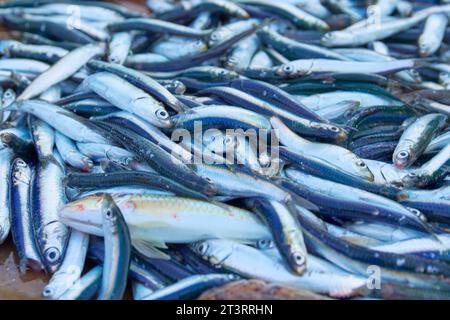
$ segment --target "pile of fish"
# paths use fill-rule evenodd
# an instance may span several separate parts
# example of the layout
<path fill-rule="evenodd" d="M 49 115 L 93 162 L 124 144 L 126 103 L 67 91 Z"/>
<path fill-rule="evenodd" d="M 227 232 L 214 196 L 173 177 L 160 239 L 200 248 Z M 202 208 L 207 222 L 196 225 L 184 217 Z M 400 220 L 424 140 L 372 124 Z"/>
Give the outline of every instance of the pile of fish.
<path fill-rule="evenodd" d="M 11 236 L 20 260 L 20 272 L 41 271 L 52 275 L 42 297 L 53 299 L 122 299 L 129 286 L 134 299 L 190 299 L 240 279 L 251 279 L 288 288 L 310 297 L 366 299 L 395 298 L 450 299 L 450 125 L 450 3 L 428 0 L 285 0 L 147 0 L 148 13 L 101 1 L 45 0 L 12 0 L 0 4 L 0 19 L 8 35 L 0 40 L 1 125 L 0 132 L 0 242 Z"/>

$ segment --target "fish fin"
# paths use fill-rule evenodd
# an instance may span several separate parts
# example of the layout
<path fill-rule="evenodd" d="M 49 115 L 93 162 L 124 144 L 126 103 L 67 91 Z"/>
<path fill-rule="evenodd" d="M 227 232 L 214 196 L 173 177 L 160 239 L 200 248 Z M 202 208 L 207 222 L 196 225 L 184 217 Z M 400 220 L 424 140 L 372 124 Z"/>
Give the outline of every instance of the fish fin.
<path fill-rule="evenodd" d="M 155 245 L 152 241 L 151 243 L 144 240 L 138 239 L 136 239 L 132 241 L 132 243 L 133 247 L 141 254 L 149 258 L 153 258 L 167 260 L 171 260 L 170 256 L 155 247 Z M 166 247 L 164 243 L 165 248 L 167 248 L 167 245 Z"/>

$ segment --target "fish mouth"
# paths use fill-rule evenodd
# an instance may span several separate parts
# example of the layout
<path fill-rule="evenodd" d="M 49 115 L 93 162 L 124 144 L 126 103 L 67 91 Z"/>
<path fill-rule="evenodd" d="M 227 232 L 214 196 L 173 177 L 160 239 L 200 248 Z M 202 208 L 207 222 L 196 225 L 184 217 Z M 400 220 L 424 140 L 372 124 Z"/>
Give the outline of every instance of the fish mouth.
<path fill-rule="evenodd" d="M 335 139 L 337 143 L 340 143 L 345 142 L 348 138 L 348 133 L 343 130 L 339 130 L 341 131 L 337 134 Z"/>

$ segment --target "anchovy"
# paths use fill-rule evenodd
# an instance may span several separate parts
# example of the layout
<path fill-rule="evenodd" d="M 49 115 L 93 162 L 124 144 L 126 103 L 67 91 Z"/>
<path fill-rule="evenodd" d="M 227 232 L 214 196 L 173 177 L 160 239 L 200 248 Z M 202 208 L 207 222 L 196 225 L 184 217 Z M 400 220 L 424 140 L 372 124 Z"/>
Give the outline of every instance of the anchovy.
<path fill-rule="evenodd" d="M 329 47 L 348 46 L 355 46 L 367 44 L 372 41 L 385 39 L 395 34 L 408 29 L 424 20 L 433 13 L 445 13 L 450 11 L 450 5 L 443 5 L 441 6 L 437 6 L 424 9 L 417 12 L 409 18 L 400 19 L 396 19 L 392 21 L 385 22 L 380 26 L 376 25 L 371 25 L 364 28 L 360 28 L 352 30 L 335 31 L 325 34 L 321 40 L 322 45 Z"/>
<path fill-rule="evenodd" d="M 402 179 L 402 183 L 406 186 L 424 187 L 438 182 L 445 178 L 448 174 L 449 170 L 448 170 L 450 155 L 450 145 L 447 145 L 437 154 L 431 159 L 420 167 L 416 169 L 412 170 Z"/>
<path fill-rule="evenodd" d="M 430 219 L 439 221 L 448 222 L 449 217 L 450 201 L 449 186 L 445 186 L 434 190 L 405 190 L 399 193 L 397 196 L 398 201 L 404 205 L 410 207 L 420 210 L 426 214 Z"/>
<path fill-rule="evenodd" d="M 305 273 L 307 260 L 307 253 L 304 241 L 301 227 L 296 217 L 295 213 L 283 204 L 275 201 L 267 200 L 253 200 L 250 205 L 266 223 L 266 224 L 270 226 L 274 241 L 281 254 L 285 259 L 289 266 L 296 274 L 301 275 Z"/>
<path fill-rule="evenodd" d="M 70 288 L 63 294 L 57 299 L 62 300 L 86 300 L 90 299 L 95 296 L 96 293 L 100 286 L 102 275 L 102 271 L 103 271 L 101 266 L 96 266 L 84 275 Z"/>
<path fill-rule="evenodd" d="M 11 173 L 11 201 L 10 205 L 11 217 L 11 231 L 14 243 L 18 251 L 19 259 L 19 269 L 21 273 L 25 273 L 28 268 L 37 271 L 43 270 L 43 264 L 41 260 L 35 237 L 32 220 L 31 200 L 30 195 L 32 182 L 33 168 L 21 159 L 17 158 L 12 164 Z"/>
<path fill-rule="evenodd" d="M 448 18 L 446 14 L 440 13 L 429 15 L 429 17 L 426 20 L 424 29 L 422 34 L 418 40 L 419 52 L 421 56 L 427 56 L 431 55 L 436 52 L 439 48 L 443 40 L 445 35 L 445 31 L 448 23 Z"/>
<path fill-rule="evenodd" d="M 410 125 L 408 127 L 403 133 L 393 154 L 393 162 L 398 168 L 402 169 L 408 167 L 416 161 L 421 155 L 436 133 L 445 126 L 447 118 L 445 115 L 437 114 L 428 114 L 419 118 Z"/>
<path fill-rule="evenodd" d="M 236 2 L 263 8 L 270 11 L 287 19 L 292 22 L 299 27 L 303 27 L 309 29 L 315 29 L 321 31 L 326 31 L 330 28 L 324 21 L 310 14 L 295 6 L 288 3 L 277 3 L 265 0 L 233 0 Z"/>
<path fill-rule="evenodd" d="M 195 252 L 213 265 L 222 267 L 243 277 L 256 278 L 271 282 L 284 283 L 290 286 L 306 289 L 319 293 L 326 294 L 336 298 L 353 296 L 363 292 L 366 283 L 364 279 L 346 273 L 342 270 L 338 273 L 333 273 L 316 270 L 309 271 L 300 277 L 290 272 L 285 265 L 269 256 L 263 251 L 241 244 L 226 240 L 207 240 L 207 241 L 196 243 L 192 245 Z"/>
<path fill-rule="evenodd" d="M 189 37 L 204 37 L 210 34 L 212 30 L 199 30 L 169 22 L 162 20 L 146 18 L 132 18 L 124 21 L 112 23 L 108 25 L 108 30 L 112 32 L 120 32 L 133 30 L 137 30 L 149 32 L 156 32 Z"/>
<path fill-rule="evenodd" d="M 60 59 L 68 53 L 68 50 L 56 46 L 44 45 L 25 44 L 18 41 L 12 40 L 2 40 L 0 43 L 0 52 L 5 56 L 9 57 L 31 59 L 36 60 L 40 60 L 44 62 L 50 63 L 54 63 Z"/>
<path fill-rule="evenodd" d="M 183 162 L 167 152 L 159 146 L 148 140 L 129 130 L 125 130 L 115 125 L 111 124 L 99 123 L 97 122 L 99 126 L 110 129 L 111 138 L 115 139 L 126 149 L 134 153 L 148 163 L 155 171 L 172 179 L 187 187 L 191 187 L 207 195 L 214 195 L 216 190 L 213 184 L 197 175 L 192 169 Z"/>
<path fill-rule="evenodd" d="M 192 154 L 181 147 L 169 138 L 160 130 L 141 118 L 127 112 L 115 112 L 104 116 L 95 118 L 97 120 L 106 121 L 123 126 L 160 146 L 168 152 L 179 157 L 180 160 L 188 162 L 192 160 Z"/>
<path fill-rule="evenodd" d="M 122 214 L 111 196 L 105 195 L 102 200 L 102 219 L 105 249 L 105 256 L 104 260 L 102 280 L 98 295 L 98 300 L 121 300 L 124 294 L 127 282 L 127 277 L 130 264 L 131 254 L 131 241 L 130 232 Z"/>
<path fill-rule="evenodd" d="M 25 101 L 19 101 L 11 105 L 10 109 L 29 113 L 44 121 L 60 132 L 72 139 L 79 142 L 108 143 L 108 140 L 103 137 L 99 132 L 99 129 L 85 119 L 56 105 L 37 100 L 27 100 Z"/>
<path fill-rule="evenodd" d="M 137 115 L 157 126 L 166 128 L 170 126 L 169 114 L 161 103 L 142 90 L 136 87 L 114 74 L 106 72 L 101 72 L 92 75 L 85 79 L 81 85 L 83 89 L 85 88 L 94 91 L 103 98 L 119 108 Z"/>
<path fill-rule="evenodd" d="M 206 94 L 215 95 L 229 102 L 249 110 L 271 116 L 275 115 L 279 117 L 287 123 L 287 125 L 297 132 L 302 134 L 323 137 L 321 138 L 340 141 L 345 139 L 347 135 L 346 131 L 334 125 L 323 123 L 319 123 L 302 118 L 291 112 L 285 110 L 261 99 L 257 98 L 237 89 L 218 86 L 213 88 L 202 90 L 201 93 Z"/>
<path fill-rule="evenodd" d="M 205 199 L 205 196 L 193 190 L 188 189 L 173 181 L 157 174 L 147 172 L 133 171 L 127 171 L 108 173 L 91 173 L 87 174 L 83 173 L 70 173 L 65 180 L 67 186 L 70 187 L 85 190 L 103 188 L 109 188 L 117 186 L 125 186 L 129 185 L 134 186 L 140 186 L 169 192 L 177 195 L 201 199 Z"/>
<path fill-rule="evenodd" d="M 277 32 L 266 27 L 266 28 L 259 30 L 257 34 L 263 44 L 280 52 L 282 52 L 285 57 L 292 60 L 304 58 L 315 58 L 332 59 L 345 61 L 349 61 L 351 60 L 344 55 L 334 51 L 314 45 L 300 42 L 290 39 L 279 34 Z"/>
<path fill-rule="evenodd" d="M 53 158 L 53 152 L 55 140 L 55 133 L 52 127 L 43 121 L 30 115 L 28 124 L 34 141 L 35 148 L 36 148 L 39 160 L 46 160 L 55 161 Z"/>
<path fill-rule="evenodd" d="M 301 59 L 299 60 L 295 60 L 275 68 L 274 72 L 280 77 L 287 79 L 295 78 L 317 72 L 346 72 L 352 70 L 364 73 L 393 73 L 402 70 L 418 67 L 422 65 L 423 61 L 412 59 L 408 59 L 379 62 L 339 61 L 341 60 L 321 59 Z"/>
<path fill-rule="evenodd" d="M 328 181 L 305 174 L 300 171 L 291 169 L 287 169 L 286 174 L 292 182 L 280 180 L 281 186 L 285 187 L 321 207 L 320 211 L 325 213 L 334 214 L 351 215 L 353 214 L 364 220 L 380 219 L 387 223 L 394 224 L 403 224 L 424 231 L 430 232 L 430 228 L 426 223 L 426 218 L 423 214 L 419 212 L 415 214 L 403 206 L 394 201 L 362 190 Z M 310 185 L 310 191 L 305 187 Z"/>
<path fill-rule="evenodd" d="M 68 239 L 69 233 L 68 227 L 59 220 L 58 211 L 64 206 L 65 200 L 63 181 L 64 171 L 58 158 L 57 162 L 43 161 L 38 166 L 33 180 L 32 195 L 32 199 L 33 221 L 39 250 L 46 270 L 53 273 L 57 270 L 61 263 L 64 256 Z"/>
<path fill-rule="evenodd" d="M 112 37 L 108 47 L 108 61 L 111 63 L 123 64 L 127 59 L 130 52 L 132 42 L 134 34 L 131 32 L 118 32 L 120 33 L 115 33 Z"/>
<path fill-rule="evenodd" d="M 356 176 L 358 176 L 369 181 L 373 181 L 374 177 L 367 166 L 364 161 L 346 149 L 339 146 L 311 142 L 299 136 L 292 131 L 280 120 L 278 118 L 272 117 L 270 121 L 275 131 L 280 142 L 292 150 L 302 152 L 326 161 L 331 158 L 331 153 L 333 156 L 333 163 L 338 163 L 341 168 Z"/>
<path fill-rule="evenodd" d="M 57 132 L 55 134 L 55 145 L 64 162 L 73 167 L 81 170 L 82 171 L 90 171 L 94 165 L 92 160 L 88 157 L 81 153 L 77 148 L 76 144 L 69 138 L 61 133 Z"/>
<path fill-rule="evenodd" d="M 71 234 L 70 234 L 65 255 L 60 267 L 52 276 L 48 284 L 44 289 L 42 295 L 47 298 L 58 299 L 74 286 L 81 276 L 83 269 L 88 248 L 89 236 L 76 230 L 71 230 Z"/>

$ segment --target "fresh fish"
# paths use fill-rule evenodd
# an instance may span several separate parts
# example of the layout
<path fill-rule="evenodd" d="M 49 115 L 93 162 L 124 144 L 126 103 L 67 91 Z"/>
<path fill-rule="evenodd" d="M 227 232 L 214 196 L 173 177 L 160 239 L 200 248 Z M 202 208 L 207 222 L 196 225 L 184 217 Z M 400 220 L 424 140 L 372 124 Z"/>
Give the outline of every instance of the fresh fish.
<path fill-rule="evenodd" d="M 102 266 L 96 266 L 84 275 L 70 288 L 63 294 L 59 298 L 59 300 L 87 300 L 93 298 L 98 290 L 99 289 L 102 277 Z"/>
<path fill-rule="evenodd" d="M 418 38 L 419 54 L 422 56 L 427 56 L 431 55 L 437 51 L 441 45 L 445 35 L 445 31 L 448 23 L 448 18 L 446 14 L 441 13 L 437 13 L 429 16 L 426 20 L 424 29 L 422 35 Z"/>
<path fill-rule="evenodd" d="M 76 230 L 72 230 L 69 238 L 65 255 L 60 267 L 52 276 L 48 284 L 44 289 L 42 294 L 45 298 L 58 299 L 74 286 L 81 276 L 84 266 L 88 247 L 89 235 L 83 233 Z"/>
<path fill-rule="evenodd" d="M 118 300 L 122 299 L 126 288 L 128 272 L 130 264 L 131 252 L 131 241 L 130 232 L 120 210 L 115 203 L 111 196 L 105 195 L 102 200 L 102 208 L 101 210 L 105 251 L 102 280 L 98 295 L 98 300 Z"/>
<path fill-rule="evenodd" d="M 19 269 L 21 273 L 25 273 L 28 268 L 37 271 L 41 271 L 43 267 L 35 237 L 32 220 L 32 215 L 30 199 L 30 194 L 32 183 L 33 168 L 21 159 L 17 158 L 12 164 L 11 173 L 11 201 L 10 205 L 11 217 L 11 231 L 14 243 L 18 251 L 19 259 Z M 9 152 L 7 149 L 1 152 Z"/>
<path fill-rule="evenodd" d="M 5 190 L 0 194 L 1 207 L 0 212 L 0 243 L 3 243 L 9 234 L 11 226 L 10 217 L 10 198 L 9 196 L 11 184 L 11 168 L 14 155 L 10 149 L 4 149 L 0 151 L 0 156 L 1 176 L 0 180 L 1 186 L 1 190 Z"/>
<path fill-rule="evenodd" d="M 111 73 L 105 72 L 101 72 L 90 76 L 84 80 L 81 86 L 84 89 L 92 90 L 100 96 L 114 105 L 121 109 L 135 114 L 155 125 L 159 127 L 167 128 L 171 125 L 169 117 L 169 114 L 161 103 L 142 90 L 134 86 L 125 80 Z"/>
<path fill-rule="evenodd" d="M 270 234 L 266 226 L 253 214 L 244 210 L 226 205 L 220 206 L 207 202 L 185 198 L 161 196 L 146 196 L 117 194 L 112 197 L 122 212 L 129 227 L 133 241 L 140 239 L 160 247 L 165 247 L 165 243 L 188 243 L 211 238 L 226 238 L 247 242 L 270 238 Z M 99 196 L 91 196 L 87 198 L 80 199 L 65 206 L 59 213 L 60 218 L 70 226 L 85 232 L 102 236 L 103 234 L 100 210 L 101 202 Z M 208 221 L 207 225 L 201 222 Z"/>
<path fill-rule="evenodd" d="M 292 273 L 281 263 L 267 255 L 263 252 L 254 248 L 234 242 L 226 240 L 208 240 L 206 241 L 193 244 L 194 251 L 208 261 L 213 265 L 222 267 L 243 277 L 256 278 L 271 282 L 281 283 L 315 292 L 329 295 L 336 298 L 349 297 L 364 291 L 366 281 L 362 278 L 348 274 L 342 271 L 338 274 L 314 270 L 306 272 L 303 276 L 298 276 Z"/>
<path fill-rule="evenodd" d="M 404 131 L 393 154 L 393 162 L 398 168 L 402 169 L 408 167 L 416 161 L 421 155 L 436 133 L 445 126 L 447 116 L 440 114 L 428 114 L 419 118 Z"/>
<path fill-rule="evenodd" d="M 93 168 L 94 164 L 92 160 L 79 151 L 75 143 L 71 139 L 59 132 L 55 132 L 55 145 L 58 151 L 65 163 L 69 165 L 82 171 L 89 171 Z"/>
<path fill-rule="evenodd" d="M 73 140 L 80 142 L 105 143 L 110 143 L 102 135 L 97 128 L 83 118 L 76 115 L 75 114 L 55 105 L 45 102 L 37 100 L 27 100 L 25 101 L 19 101 L 13 104 L 10 108 L 13 110 L 29 113 L 42 120 Z"/>
<path fill-rule="evenodd" d="M 101 55 L 104 51 L 102 47 L 94 45 L 86 45 L 86 46 L 73 50 L 47 70 L 34 79 L 32 83 L 18 96 L 17 100 L 25 100 L 33 98 L 40 94 L 50 87 L 68 78 L 74 74 L 92 58 L 97 55 Z"/>
<path fill-rule="evenodd" d="M 43 161 L 37 166 L 36 173 L 33 180 L 32 195 L 32 207 L 34 228 L 39 249 L 45 268 L 50 272 L 55 272 L 62 262 L 65 252 L 69 235 L 68 227 L 62 223 L 58 216 L 58 211 L 65 205 L 65 198 L 63 182 L 64 174 L 64 170 L 62 165 L 58 158 L 56 162 L 47 161 Z"/>

